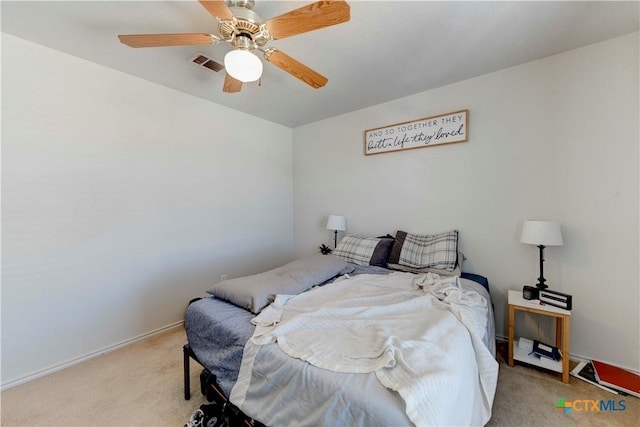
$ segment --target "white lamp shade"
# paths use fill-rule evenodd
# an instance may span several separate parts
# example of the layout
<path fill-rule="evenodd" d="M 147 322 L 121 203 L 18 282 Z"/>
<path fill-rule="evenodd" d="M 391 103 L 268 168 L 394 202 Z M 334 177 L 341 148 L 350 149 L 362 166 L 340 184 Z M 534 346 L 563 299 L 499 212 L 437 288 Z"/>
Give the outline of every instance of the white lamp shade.
<path fill-rule="evenodd" d="M 260 78 L 263 71 L 263 66 L 262 62 L 258 57 L 248 50 L 244 49 L 236 49 L 226 53 L 224 60 L 224 64 L 227 72 L 234 78 L 242 82 L 250 82 L 258 80 Z"/>
<path fill-rule="evenodd" d="M 547 221 L 532 221 L 528 220 L 524 222 L 521 237 L 521 242 L 527 244 L 549 246 L 563 246 L 563 241 L 560 225 L 558 223 Z"/>
<path fill-rule="evenodd" d="M 330 230 L 339 231 L 345 231 L 346 229 L 346 219 L 344 216 L 336 215 L 330 215 L 328 219 L 326 228 Z"/>

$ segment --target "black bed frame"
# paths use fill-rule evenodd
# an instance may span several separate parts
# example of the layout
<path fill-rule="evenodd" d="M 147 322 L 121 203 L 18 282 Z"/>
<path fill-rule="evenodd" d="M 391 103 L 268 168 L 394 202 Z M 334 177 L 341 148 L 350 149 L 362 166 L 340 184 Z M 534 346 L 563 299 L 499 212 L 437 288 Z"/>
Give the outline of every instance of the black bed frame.
<path fill-rule="evenodd" d="M 200 376 L 201 392 L 209 402 L 215 402 L 222 406 L 223 410 L 233 426 L 252 427 L 264 427 L 264 425 L 245 415 L 241 410 L 231 403 L 222 391 L 217 383 L 215 375 L 211 374 L 198 359 L 188 343 L 183 346 L 184 376 L 184 396 L 185 400 L 190 400 L 191 395 L 190 372 L 190 360 L 192 359 L 202 367 L 203 371 Z"/>

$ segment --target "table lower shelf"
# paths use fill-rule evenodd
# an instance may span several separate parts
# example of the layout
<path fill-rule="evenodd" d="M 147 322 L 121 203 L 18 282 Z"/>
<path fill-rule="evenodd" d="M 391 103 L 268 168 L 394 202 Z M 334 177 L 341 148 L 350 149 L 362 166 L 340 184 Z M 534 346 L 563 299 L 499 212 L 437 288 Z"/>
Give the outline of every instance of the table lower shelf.
<path fill-rule="evenodd" d="M 522 349 L 518 347 L 518 340 L 514 340 L 513 344 L 513 358 L 518 361 L 540 367 L 560 373 L 563 373 L 562 360 L 555 361 L 545 357 L 540 357 L 536 355 L 529 355 L 527 351 Z"/>

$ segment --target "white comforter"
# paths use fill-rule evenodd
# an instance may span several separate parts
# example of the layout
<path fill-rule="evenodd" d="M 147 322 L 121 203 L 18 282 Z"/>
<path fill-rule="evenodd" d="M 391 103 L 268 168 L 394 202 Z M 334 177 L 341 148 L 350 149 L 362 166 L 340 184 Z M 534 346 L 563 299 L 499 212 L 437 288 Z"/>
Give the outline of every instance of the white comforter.
<path fill-rule="evenodd" d="M 388 276 L 362 275 L 343 279 L 297 296 L 278 296 L 275 302 L 253 320 L 257 327 L 252 339 L 247 343 L 238 380 L 231 394 L 231 401 L 242 409 L 251 381 L 252 367 L 260 346 L 275 342 L 287 354 L 321 368 L 346 373 L 374 373 L 382 385 L 398 392 L 405 402 L 407 417 L 417 425 L 483 425 L 489 420 L 497 380 L 498 364 L 482 341 L 487 319 L 487 301 L 476 293 L 460 289 L 456 278 L 446 279 L 430 274 L 394 273 Z"/>

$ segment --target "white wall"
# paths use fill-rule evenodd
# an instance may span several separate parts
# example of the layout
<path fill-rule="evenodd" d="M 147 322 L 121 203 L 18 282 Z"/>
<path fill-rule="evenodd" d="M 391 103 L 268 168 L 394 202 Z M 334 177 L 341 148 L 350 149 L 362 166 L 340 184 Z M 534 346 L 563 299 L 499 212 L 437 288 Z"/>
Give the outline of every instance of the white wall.
<path fill-rule="evenodd" d="M 546 276 L 553 288 L 573 294 L 572 353 L 638 369 L 640 364 L 638 181 L 639 177 L 638 33 L 295 129 L 290 130 L 4 34 L 2 46 L 2 386 L 180 321 L 188 298 L 201 294 L 224 273 L 232 277 L 272 268 L 298 254 L 314 252 L 319 244 L 332 242 L 332 234 L 323 228 L 330 212 L 347 215 L 349 232 L 371 235 L 404 230 L 417 233 L 461 229 L 461 247 L 468 257 L 464 270 L 487 275 L 491 282 L 500 336 L 505 334 L 506 292 L 537 278 L 537 249 L 518 242 L 522 219 L 551 218 L 563 224 L 565 246 L 547 249 Z M 364 157 L 361 132 L 371 128 L 460 109 L 470 109 L 470 141 L 465 143 Z M 524 326 L 536 327 L 532 318 Z"/>
<path fill-rule="evenodd" d="M 234 276 L 257 273 L 292 259 L 292 134 L 291 130 L 5 34 L 2 38 L 2 382 L 3 386 L 182 320 L 186 304 L 193 296 L 200 296 L 224 274 Z"/>
<path fill-rule="evenodd" d="M 605 361 L 640 370 L 639 219 L 639 112 L 638 33 L 415 95 L 294 129 L 294 245 L 297 253 L 315 252 L 319 244 L 332 242 L 332 233 L 324 229 L 328 213 L 346 215 L 348 232 L 367 235 L 394 233 L 398 228 L 412 233 L 432 233 L 459 228 L 461 250 L 469 257 L 462 270 L 486 275 L 490 279 L 499 335 L 506 335 L 506 295 L 508 289 L 521 289 L 523 283 L 534 284 L 538 275 L 538 248 L 518 242 L 523 219 L 550 219 L 562 223 L 565 245 L 546 249 L 545 277 L 552 288 L 573 295 L 571 354 Z M 369 156 L 363 156 L 363 130 L 467 108 L 469 109 L 469 142 Z M 524 318 L 519 332 L 535 335 L 537 327 L 535 317 Z M 549 323 L 542 319 L 542 339 L 551 340 Z"/>

